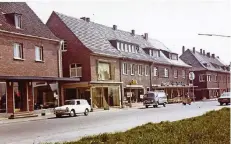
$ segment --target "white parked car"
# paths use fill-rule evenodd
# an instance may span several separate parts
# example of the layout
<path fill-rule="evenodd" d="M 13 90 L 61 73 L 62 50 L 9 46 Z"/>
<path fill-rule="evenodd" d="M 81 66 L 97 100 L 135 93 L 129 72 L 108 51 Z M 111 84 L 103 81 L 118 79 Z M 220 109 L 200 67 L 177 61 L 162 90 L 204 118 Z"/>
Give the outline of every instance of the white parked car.
<path fill-rule="evenodd" d="M 66 100 L 64 105 L 59 107 L 57 107 L 54 109 L 54 113 L 56 116 L 57 117 L 62 117 L 64 115 L 68 115 L 72 117 L 76 116 L 76 114 L 78 114 L 82 113 L 86 116 L 88 115 L 91 109 L 91 106 L 88 104 L 87 100 L 83 99 L 75 99 L 71 100 Z"/>

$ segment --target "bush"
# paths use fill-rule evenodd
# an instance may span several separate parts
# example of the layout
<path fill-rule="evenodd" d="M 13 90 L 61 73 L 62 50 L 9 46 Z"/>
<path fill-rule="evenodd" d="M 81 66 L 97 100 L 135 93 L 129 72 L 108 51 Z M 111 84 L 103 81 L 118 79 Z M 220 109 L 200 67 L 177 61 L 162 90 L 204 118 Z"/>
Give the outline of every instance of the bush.
<path fill-rule="evenodd" d="M 121 132 L 112 134 L 102 134 L 94 136 L 89 137 L 85 137 L 80 140 L 76 142 L 67 142 L 64 144 L 124 144 L 166 144 L 189 144 L 187 143 L 194 144 L 214 144 L 212 143 L 221 144 L 230 144 L 230 108 L 224 108 L 218 111 L 212 111 L 205 114 L 201 116 L 182 120 L 173 122 L 161 122 L 156 124 L 150 123 L 134 128 L 125 132 Z"/>

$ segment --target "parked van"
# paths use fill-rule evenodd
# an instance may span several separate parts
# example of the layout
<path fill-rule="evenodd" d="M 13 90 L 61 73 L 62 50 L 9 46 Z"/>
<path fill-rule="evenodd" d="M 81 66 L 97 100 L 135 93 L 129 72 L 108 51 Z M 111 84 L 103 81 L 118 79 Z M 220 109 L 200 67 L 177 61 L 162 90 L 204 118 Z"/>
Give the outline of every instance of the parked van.
<path fill-rule="evenodd" d="M 163 105 L 165 107 L 167 103 L 167 96 L 164 91 L 149 91 L 148 93 L 144 95 L 144 99 L 143 104 L 147 109 L 149 106 L 158 107 L 158 105 Z"/>

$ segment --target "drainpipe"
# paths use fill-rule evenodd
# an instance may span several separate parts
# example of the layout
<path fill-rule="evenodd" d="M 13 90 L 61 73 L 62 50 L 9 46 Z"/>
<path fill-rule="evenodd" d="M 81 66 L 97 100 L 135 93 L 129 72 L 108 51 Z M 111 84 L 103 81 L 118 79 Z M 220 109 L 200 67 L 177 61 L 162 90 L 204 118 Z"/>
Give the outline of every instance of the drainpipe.
<path fill-rule="evenodd" d="M 60 43 L 59 47 L 60 45 L 58 52 L 58 77 L 63 77 L 62 72 L 62 46 L 64 41 L 62 40 L 61 39 Z M 58 105 L 59 107 L 60 105 L 60 95 L 61 97 L 60 93 L 61 95 L 60 88 L 61 90 L 59 83 L 57 82 L 56 81 L 57 85 L 57 89 L 58 88 L 57 92 L 58 98 L 57 97 Z"/>
<path fill-rule="evenodd" d="M 121 103 L 122 109 L 124 107 L 123 102 L 124 98 L 123 93 L 123 87 L 121 83 L 120 85 L 121 89 L 120 94 L 121 92 Z M 119 72 L 120 78 L 120 82 L 122 82 L 122 78 L 121 69 L 121 61 L 119 58 Z M 122 57 L 122 59 L 123 59 L 123 58 Z"/>
<path fill-rule="evenodd" d="M 152 87 L 152 66 L 154 63 L 155 62 L 151 62 L 150 65 L 150 70 L 149 68 L 150 72 L 150 86 L 149 90 L 152 91 L 153 90 Z"/>

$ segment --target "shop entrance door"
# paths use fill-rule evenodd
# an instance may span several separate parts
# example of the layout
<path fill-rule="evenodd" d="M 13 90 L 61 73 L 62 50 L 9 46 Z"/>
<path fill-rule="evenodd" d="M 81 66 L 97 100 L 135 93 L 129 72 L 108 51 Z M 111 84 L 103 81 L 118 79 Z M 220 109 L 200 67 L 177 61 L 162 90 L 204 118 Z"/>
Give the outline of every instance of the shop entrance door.
<path fill-rule="evenodd" d="M 27 87 L 26 82 L 13 82 L 14 90 L 14 102 L 15 112 L 27 111 L 28 110 L 27 105 Z"/>

